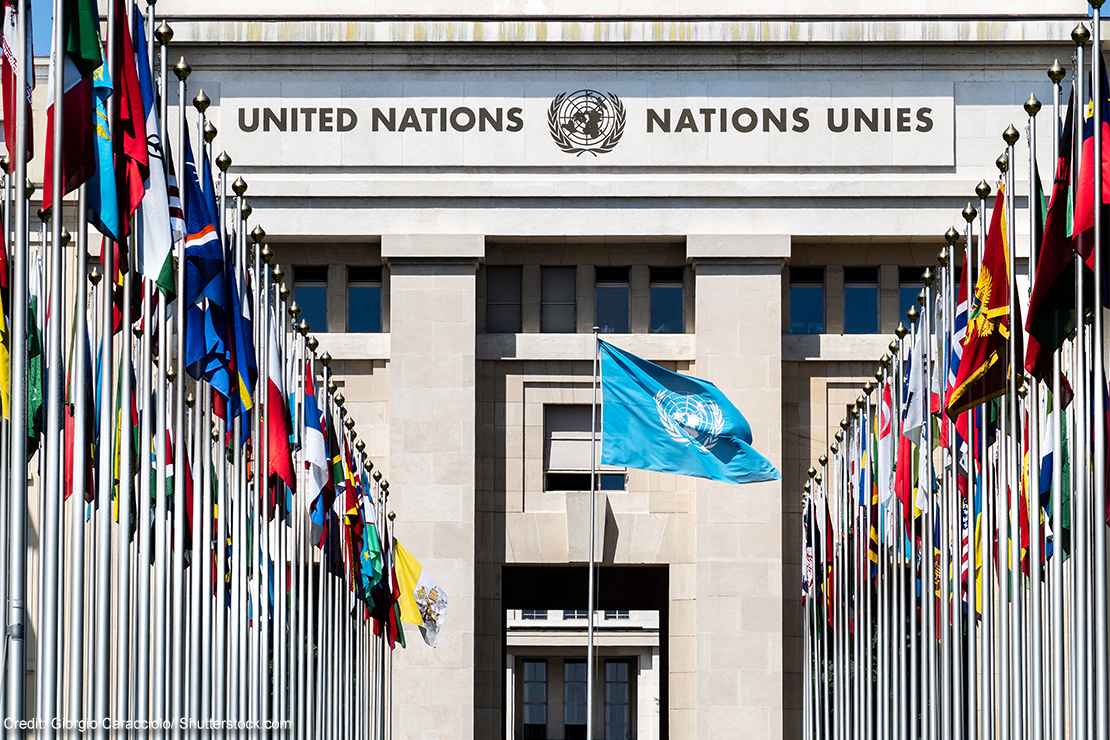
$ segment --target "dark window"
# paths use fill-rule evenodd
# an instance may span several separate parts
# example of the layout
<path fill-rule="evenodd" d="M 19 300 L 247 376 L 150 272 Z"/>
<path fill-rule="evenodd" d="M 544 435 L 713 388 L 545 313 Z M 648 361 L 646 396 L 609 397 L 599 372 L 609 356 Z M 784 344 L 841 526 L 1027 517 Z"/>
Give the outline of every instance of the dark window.
<path fill-rule="evenodd" d="M 523 714 L 524 740 L 546 740 L 547 708 L 547 665 L 545 660 L 523 660 Z"/>
<path fill-rule="evenodd" d="M 546 620 L 548 616 L 548 610 L 532 609 L 524 609 L 522 612 L 522 620 Z"/>
<path fill-rule="evenodd" d="M 295 266 L 293 271 L 294 283 L 294 298 L 302 312 L 302 316 L 312 332 L 324 332 L 328 331 L 327 312 L 327 266 Z"/>
<path fill-rule="evenodd" d="M 628 333 L 630 325 L 629 283 L 628 279 L 629 271 L 627 267 L 597 267 L 595 275 L 596 323 L 602 333 Z"/>
<path fill-rule="evenodd" d="M 577 267 L 541 267 L 541 332 L 572 333 L 576 331 L 576 314 L 577 296 L 576 277 Z"/>
<path fill-rule="evenodd" d="M 845 267 L 844 272 L 844 334 L 873 334 L 879 332 L 879 313 L 878 309 L 879 299 L 878 270 L 874 267 Z"/>
<path fill-rule="evenodd" d="M 684 332 L 683 268 L 650 268 L 650 333 L 680 333 Z"/>
<path fill-rule="evenodd" d="M 628 620 L 630 617 L 630 612 L 626 609 L 617 609 L 613 610 L 605 610 L 604 616 L 606 620 Z"/>
<path fill-rule="evenodd" d="M 586 619 L 588 613 L 586 609 L 570 609 L 566 610 L 563 610 L 563 620 L 582 620 Z"/>
<path fill-rule="evenodd" d="M 898 320 L 906 324 L 906 315 L 910 307 L 915 304 L 924 286 L 923 277 L 924 267 L 899 267 L 899 313 Z"/>
<path fill-rule="evenodd" d="M 377 333 L 382 331 L 382 267 L 348 267 L 347 300 L 347 331 L 357 333 Z"/>
<path fill-rule="evenodd" d="M 545 491 L 590 491 L 590 476 L 589 472 L 581 473 L 559 473 L 547 472 L 545 476 Z M 598 491 L 625 491 L 626 473 L 598 473 Z"/>
<path fill-rule="evenodd" d="M 491 333 L 518 333 L 521 327 L 521 268 L 517 266 L 491 266 L 486 269 L 486 332 Z"/>
<path fill-rule="evenodd" d="M 791 267 L 790 272 L 789 301 L 790 320 L 789 332 L 793 334 L 816 334 L 825 332 L 825 308 L 824 267 Z"/>
<path fill-rule="evenodd" d="M 586 686 L 587 680 L 586 663 L 581 660 L 566 660 L 564 664 L 564 723 L 566 727 L 565 740 L 585 740 L 585 735 L 587 715 L 586 706 Z"/>
<path fill-rule="evenodd" d="M 625 660 L 606 660 L 605 665 L 605 740 L 631 740 L 631 708 L 630 663 Z"/>

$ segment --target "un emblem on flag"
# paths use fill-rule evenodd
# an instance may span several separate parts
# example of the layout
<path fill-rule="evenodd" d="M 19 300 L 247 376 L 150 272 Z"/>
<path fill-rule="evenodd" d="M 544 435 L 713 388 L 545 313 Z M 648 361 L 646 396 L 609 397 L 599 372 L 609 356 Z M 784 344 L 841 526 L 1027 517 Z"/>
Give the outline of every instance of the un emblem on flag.
<path fill-rule="evenodd" d="M 588 88 L 573 92 L 556 94 L 549 107 L 548 118 L 549 132 L 558 147 L 564 152 L 578 156 L 587 152 L 595 156 L 611 152 L 622 138 L 626 123 L 626 111 L 620 99 L 612 93 L 602 93 Z"/>
<path fill-rule="evenodd" d="M 661 423 L 666 433 L 676 442 L 687 445 L 693 445 L 704 451 L 709 451 L 716 445 L 724 424 L 723 414 L 720 408 L 715 402 L 692 395 L 686 395 L 661 389 L 654 397 L 657 412 Z"/>

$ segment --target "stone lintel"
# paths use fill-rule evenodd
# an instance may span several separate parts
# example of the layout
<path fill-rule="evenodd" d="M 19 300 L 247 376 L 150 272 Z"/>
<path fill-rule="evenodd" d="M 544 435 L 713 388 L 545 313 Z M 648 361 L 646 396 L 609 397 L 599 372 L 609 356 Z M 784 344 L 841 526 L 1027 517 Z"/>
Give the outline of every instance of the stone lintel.
<path fill-rule="evenodd" d="M 789 260 L 791 253 L 791 236 L 787 234 L 691 234 L 686 237 L 686 256 L 689 261 L 721 260 L 732 261 L 778 261 Z"/>
<path fill-rule="evenodd" d="M 485 236 L 480 234 L 386 234 L 381 236 L 381 253 L 383 260 L 483 260 L 485 255 Z"/>

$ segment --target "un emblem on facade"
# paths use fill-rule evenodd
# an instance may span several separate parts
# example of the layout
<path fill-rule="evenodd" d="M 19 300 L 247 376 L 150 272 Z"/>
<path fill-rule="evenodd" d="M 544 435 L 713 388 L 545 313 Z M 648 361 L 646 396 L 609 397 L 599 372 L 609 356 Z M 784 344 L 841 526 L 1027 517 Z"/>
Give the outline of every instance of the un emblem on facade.
<path fill-rule="evenodd" d="M 557 146 L 564 152 L 578 156 L 587 152 L 595 156 L 610 152 L 617 146 L 625 130 L 626 114 L 623 104 L 617 96 L 611 93 L 602 93 L 588 88 L 569 93 L 559 93 L 553 99 L 548 112 L 549 131 Z"/>
<path fill-rule="evenodd" d="M 716 403 L 694 396 L 661 390 L 654 397 L 657 412 L 661 423 L 665 431 L 675 442 L 693 445 L 705 451 L 709 451 L 716 445 L 724 424 L 722 411 Z"/>

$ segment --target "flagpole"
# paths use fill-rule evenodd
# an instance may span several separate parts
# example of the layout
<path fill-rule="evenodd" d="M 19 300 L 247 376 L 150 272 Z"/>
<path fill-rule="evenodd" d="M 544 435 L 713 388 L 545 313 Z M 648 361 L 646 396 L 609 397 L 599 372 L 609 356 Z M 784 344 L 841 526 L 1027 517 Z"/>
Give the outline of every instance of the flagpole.
<path fill-rule="evenodd" d="M 591 424 L 591 480 L 589 524 L 590 528 L 588 564 L 587 653 L 587 695 L 586 738 L 593 738 L 594 654 L 595 563 L 596 531 L 597 451 L 598 384 L 599 344 L 598 332 L 600 327 L 593 326 L 593 360 L 592 383 Z"/>
<path fill-rule="evenodd" d="M 152 617 L 154 636 L 153 649 L 154 659 L 151 663 L 150 626 L 140 619 L 148 638 L 140 642 L 140 689 L 136 714 L 139 719 L 161 718 L 163 709 L 164 676 L 167 669 L 168 646 L 167 639 L 167 562 L 170 558 L 167 528 L 167 412 L 169 348 L 168 297 L 164 291 L 159 295 L 157 314 L 158 358 L 154 380 L 154 453 L 156 460 L 156 473 L 154 487 L 154 575 Z M 168 47 L 174 32 L 164 20 L 153 33 L 159 49 L 160 66 L 158 78 L 159 136 L 162 143 L 167 177 L 172 166 L 167 137 L 168 97 Z M 154 25 L 154 3 L 149 1 L 150 25 Z M 150 524 L 146 521 L 143 532 L 150 533 Z M 150 561 L 144 561 L 149 578 Z M 152 70 L 153 46 L 149 46 Z M 144 398 L 144 404 L 151 398 L 148 393 Z M 147 706 L 155 709 L 152 716 Z"/>
<path fill-rule="evenodd" d="M 1094 415 L 1093 453 L 1095 515 L 1093 519 L 1094 535 L 1094 597 L 1095 623 L 1094 627 L 1095 691 L 1095 728 L 1094 737 L 1098 740 L 1107 740 L 1107 669 L 1106 538 L 1105 503 L 1101 500 L 1105 487 L 1105 407 L 1106 381 L 1104 373 L 1103 349 L 1106 341 L 1103 331 L 1101 228 L 1103 195 L 1102 168 L 1102 114 L 1101 61 L 1101 7 L 1104 0 L 1089 0 L 1093 10 L 1092 89 L 1092 98 L 1098 101 L 1093 105 L 1094 129 L 1093 145 L 1094 163 L 1094 190 L 1095 194 L 1093 248 L 1094 256 L 1093 304 L 1094 308 L 1093 345 L 1095 394 L 1093 399 Z"/>
<path fill-rule="evenodd" d="M 1051 518 L 1054 536 L 1053 557 L 1050 564 L 1050 578 L 1051 626 L 1050 653 L 1052 680 L 1050 685 L 1052 706 L 1050 730 L 1049 734 L 1052 740 L 1063 740 L 1065 736 L 1065 649 L 1063 625 L 1064 601 L 1062 480 L 1063 454 L 1062 449 L 1061 426 L 1063 415 L 1061 403 L 1061 349 L 1053 354 L 1052 413 L 1052 430 L 1053 460 L 1051 485 L 1052 511 Z M 1066 72 L 1057 59 L 1047 72 L 1053 86 L 1052 139 L 1054 167 L 1060 156 L 1060 102 L 1061 84 Z"/>
<path fill-rule="evenodd" d="M 906 740 L 907 734 L 906 697 L 907 692 L 906 671 L 907 658 L 906 653 L 906 623 L 905 616 L 906 608 L 905 579 L 905 533 L 899 530 L 898 518 L 896 515 L 894 529 L 896 533 L 896 550 L 894 554 L 896 603 L 894 608 L 896 649 L 894 673 L 898 700 L 895 712 L 896 740 Z M 901 435 L 901 424 L 903 348 L 903 341 L 908 332 L 901 322 L 896 330 L 897 341 L 893 343 L 892 352 L 894 372 L 893 384 L 894 394 L 892 425 L 897 425 L 898 434 Z M 896 496 L 895 501 L 896 511 L 900 512 L 905 502 L 898 501 Z M 895 456 L 900 451 L 895 444 Z M 907 515 L 902 511 L 903 518 Z M 912 510 L 909 515 L 912 519 Z"/>
<path fill-rule="evenodd" d="M 925 551 L 925 568 L 927 572 L 922 574 L 922 608 L 926 610 L 923 616 L 926 628 L 923 649 L 927 649 L 928 682 L 926 698 L 923 702 L 923 710 L 927 712 L 926 719 L 927 737 L 936 740 L 938 733 L 937 709 L 938 703 L 948 706 L 947 697 L 942 698 L 938 686 L 936 603 L 935 583 L 936 549 L 935 539 L 936 517 L 934 497 L 933 439 L 929 396 L 932 386 L 931 382 L 933 355 L 933 312 L 934 302 L 933 285 L 935 277 L 931 267 L 926 267 L 923 274 L 924 292 L 924 303 L 921 313 L 922 330 L 924 341 L 922 387 L 918 389 L 925 406 L 923 418 L 925 453 L 924 460 L 924 471 L 919 473 L 919 487 L 924 485 L 926 493 L 925 531 L 921 540 Z"/>
<path fill-rule="evenodd" d="M 172 581 L 172 602 L 168 610 L 173 614 L 172 625 L 167 636 L 170 642 L 170 654 L 169 677 L 160 671 L 155 699 L 161 701 L 166 697 L 169 701 L 161 707 L 162 713 L 155 716 L 159 719 L 182 716 L 185 685 L 183 674 L 186 669 L 185 652 L 185 619 L 184 536 L 186 524 L 185 505 L 185 393 L 186 375 L 184 364 L 185 301 L 184 296 L 185 240 L 177 245 L 176 275 L 175 358 L 167 369 L 167 375 L 174 391 L 173 476 L 174 480 L 173 531 L 170 570 Z M 183 212 L 187 205 L 187 180 L 190 176 L 185 161 L 187 81 L 192 69 L 182 56 L 173 69 L 178 81 L 178 128 L 177 132 L 178 151 L 181 159 L 178 187 Z M 167 698 L 165 689 L 167 678 L 171 688 Z"/>
<path fill-rule="evenodd" d="M 968 611 L 966 622 L 966 726 L 964 730 L 966 740 L 976 740 L 978 725 L 978 703 L 976 630 L 977 588 L 975 571 L 977 558 L 975 534 L 973 452 L 972 418 L 973 410 L 965 413 L 969 423 L 965 438 L 964 465 L 967 477 L 966 517 L 959 517 L 959 541 L 966 537 L 965 555 L 968 563 L 967 595 Z M 962 279 L 967 282 L 966 296 L 972 295 L 970 275 L 973 258 L 973 232 L 977 211 L 969 201 L 961 213 L 965 223 L 965 247 Z M 956 438 L 956 423 L 950 422 L 949 446 L 953 470 L 953 493 L 958 505 L 959 479 Z M 951 342 L 955 342 L 955 314 L 958 309 L 953 298 L 957 273 L 957 244 L 953 243 L 949 251 L 949 272 L 952 277 L 953 289 L 948 292 L 953 309 Z M 957 594 L 954 615 L 959 615 L 962 607 L 959 567 L 953 575 Z M 960 630 L 956 627 L 954 650 L 958 652 L 954 662 L 957 668 L 957 682 L 961 663 L 958 657 Z M 954 734 L 959 735 L 959 724 L 957 720 Z"/>
<path fill-rule="evenodd" d="M 95 624 L 96 644 L 93 661 L 94 716 L 101 717 L 108 716 L 109 706 L 111 618 L 111 586 L 110 582 L 112 554 L 113 435 L 114 385 L 111 372 L 113 353 L 113 296 L 117 267 L 114 263 L 113 247 L 109 241 L 104 241 L 102 252 L 105 286 L 102 296 L 100 433 L 98 450 L 99 454 L 98 514 L 96 558 L 96 599 Z M 107 18 L 108 37 L 106 66 L 114 73 L 116 53 L 116 3 L 111 1 L 108 5 Z M 118 98 L 114 93 L 110 100 L 110 119 L 114 120 Z M 106 728 L 99 728 L 96 736 L 107 740 L 108 734 Z"/>
<path fill-rule="evenodd" d="M 5 717 L 24 718 L 25 618 L 27 515 L 27 470 L 25 466 L 27 427 L 27 350 L 25 341 L 11 341 L 10 346 L 10 442 L 8 536 L 10 580 L 8 586 L 5 654 L 6 659 Z M 27 332 L 27 271 L 28 249 L 27 214 L 23 205 L 27 196 L 26 149 L 28 120 L 25 105 L 17 105 L 15 127 L 16 134 L 15 171 L 15 236 L 12 256 L 11 305 L 11 337 L 25 337 Z M 16 0 L 18 47 L 21 62 L 16 69 L 16 97 L 26 88 L 27 25 L 26 16 L 29 11 L 25 0 Z"/>

